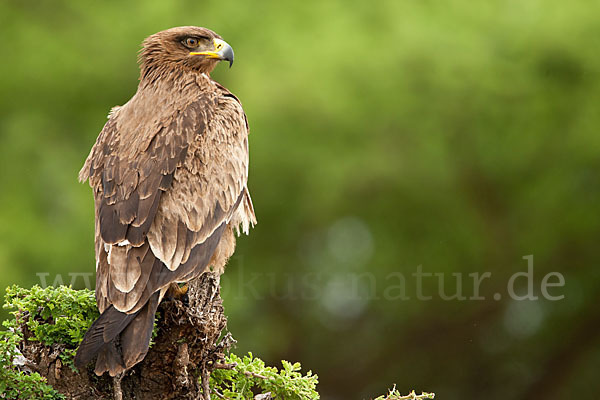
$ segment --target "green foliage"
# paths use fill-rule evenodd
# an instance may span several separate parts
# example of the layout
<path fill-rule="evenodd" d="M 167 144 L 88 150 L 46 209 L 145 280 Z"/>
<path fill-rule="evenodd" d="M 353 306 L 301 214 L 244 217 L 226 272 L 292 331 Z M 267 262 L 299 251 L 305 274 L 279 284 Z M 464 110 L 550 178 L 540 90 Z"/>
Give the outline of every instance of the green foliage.
<path fill-rule="evenodd" d="M 394 387 L 393 389 L 389 390 L 388 394 L 380 396 L 373 400 L 426 400 L 435 398 L 435 393 L 431 393 L 423 392 L 420 394 L 416 394 L 414 390 L 407 395 L 403 395 Z"/>
<path fill-rule="evenodd" d="M 38 341 L 46 345 L 63 344 L 65 348 L 60 355 L 61 360 L 67 365 L 71 365 L 76 349 L 90 325 L 99 315 L 93 291 L 87 290 L 77 290 L 64 286 L 42 288 L 36 285 L 30 289 L 25 289 L 14 285 L 7 288 L 4 307 L 10 310 L 14 318 L 3 322 L 4 327 L 15 332 L 19 331 L 23 323 L 31 334 L 28 340 Z"/>
<path fill-rule="evenodd" d="M 217 369 L 211 375 L 210 385 L 212 390 L 218 393 L 225 399 L 252 399 L 256 391 L 263 393 L 270 392 L 273 398 L 284 400 L 304 399 L 315 400 L 320 398 L 315 389 L 318 382 L 318 376 L 309 371 L 304 376 L 300 373 L 301 367 L 300 363 L 291 363 L 282 359 L 282 370 L 266 366 L 262 360 L 250 354 L 241 358 L 234 354 L 229 354 L 226 358 L 226 363 L 236 365 L 231 369 Z"/>
<path fill-rule="evenodd" d="M 37 373 L 29 373 L 19 370 L 14 364 L 16 358 L 20 356 L 17 346 L 23 340 L 23 336 L 20 330 L 16 327 L 15 321 L 6 321 L 2 324 L 10 328 L 8 331 L 0 331 L 0 391 L 3 399 L 43 399 L 47 400 L 64 399 L 64 397 L 57 392 L 50 386 L 46 383 L 46 379 Z"/>
<path fill-rule="evenodd" d="M 0 372 L 0 388 L 1 398 L 19 400 L 25 399 L 40 400 L 54 400 L 65 399 L 65 397 L 56 391 L 46 383 L 46 379 L 37 373 L 28 373 L 10 368 L 4 368 Z M 1 352 L 5 349 L 0 349 Z"/>
<path fill-rule="evenodd" d="M 74 290 L 66 286 L 42 288 L 36 286 L 28 290 L 13 284 L 6 292 L 4 308 L 10 310 L 13 318 L 3 322 L 3 326 L 9 330 L 0 332 L 0 391 L 8 399 L 62 399 L 63 397 L 47 384 L 45 379 L 36 373 L 26 373 L 16 368 L 13 361 L 20 356 L 18 346 L 25 338 L 23 331 L 27 331 L 28 340 L 37 341 L 46 345 L 62 344 L 64 348 L 59 357 L 70 366 L 76 349 L 87 329 L 98 316 L 94 295 L 91 290 Z M 300 372 L 301 364 L 282 361 L 282 370 L 265 366 L 264 362 L 250 354 L 242 358 L 230 353 L 225 362 L 230 365 L 236 365 L 230 370 L 217 369 L 211 376 L 211 388 L 219 392 L 227 399 L 240 399 L 253 398 L 252 389 L 271 393 L 276 399 L 320 399 L 315 389 L 319 379 L 309 371 L 304 377 Z M 154 329 L 153 338 L 157 335 Z"/>

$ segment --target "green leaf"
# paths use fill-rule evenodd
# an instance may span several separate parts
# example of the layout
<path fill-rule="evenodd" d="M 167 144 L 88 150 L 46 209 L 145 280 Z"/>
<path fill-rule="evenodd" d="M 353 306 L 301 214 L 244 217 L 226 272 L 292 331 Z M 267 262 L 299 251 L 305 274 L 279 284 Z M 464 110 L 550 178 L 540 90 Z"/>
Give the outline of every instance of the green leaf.
<path fill-rule="evenodd" d="M 315 400 L 320 398 L 316 390 L 319 378 L 310 371 L 304 376 L 300 373 L 302 365 L 297 362 L 293 364 L 282 359 L 282 370 L 266 366 L 263 360 L 254 357 L 251 353 L 241 358 L 231 352 L 223 361 L 228 364 L 236 364 L 232 370 L 217 369 L 212 373 L 210 382 L 211 390 L 215 391 L 226 399 L 253 399 L 255 392 L 265 393 L 269 391 L 274 399 L 288 400 L 290 399 Z"/>

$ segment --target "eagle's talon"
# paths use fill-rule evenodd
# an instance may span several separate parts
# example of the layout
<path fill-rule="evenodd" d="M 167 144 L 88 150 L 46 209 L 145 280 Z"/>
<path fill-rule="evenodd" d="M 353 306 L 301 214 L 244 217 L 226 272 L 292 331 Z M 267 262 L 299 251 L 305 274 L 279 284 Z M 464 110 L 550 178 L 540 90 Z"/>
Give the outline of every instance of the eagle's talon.
<path fill-rule="evenodd" d="M 177 283 L 172 283 L 169 287 L 165 296 L 165 299 L 170 300 L 183 300 L 186 295 L 187 295 L 188 289 L 188 285 L 187 283 L 184 285 L 180 287 Z"/>
<path fill-rule="evenodd" d="M 189 287 L 187 283 L 179 287 L 178 285 L 177 294 L 178 294 L 180 298 L 186 295 L 188 291 Z"/>

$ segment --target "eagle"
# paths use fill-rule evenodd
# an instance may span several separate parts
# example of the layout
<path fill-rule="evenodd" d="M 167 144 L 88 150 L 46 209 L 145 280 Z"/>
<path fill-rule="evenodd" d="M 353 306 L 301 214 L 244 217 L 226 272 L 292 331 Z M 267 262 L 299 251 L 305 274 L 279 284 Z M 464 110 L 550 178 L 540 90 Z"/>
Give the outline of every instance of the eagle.
<path fill-rule="evenodd" d="M 139 53 L 140 75 L 138 89 L 128 103 L 113 108 L 79 174 L 80 182 L 88 181 L 93 191 L 95 206 L 96 299 L 100 315 L 87 331 L 76 353 L 75 364 L 81 370 L 96 357 L 95 374 L 117 376 L 143 360 L 148 351 L 157 307 L 169 289 L 178 289 L 180 284 L 196 278 L 209 269 L 220 275 L 235 248 L 236 234 L 247 233 L 256 220 L 247 184 L 249 159 L 248 146 L 248 122 L 240 101 L 229 90 L 210 78 L 211 72 L 222 59 L 233 64 L 234 50 L 215 32 L 202 27 L 184 26 L 161 31 L 146 38 Z"/>

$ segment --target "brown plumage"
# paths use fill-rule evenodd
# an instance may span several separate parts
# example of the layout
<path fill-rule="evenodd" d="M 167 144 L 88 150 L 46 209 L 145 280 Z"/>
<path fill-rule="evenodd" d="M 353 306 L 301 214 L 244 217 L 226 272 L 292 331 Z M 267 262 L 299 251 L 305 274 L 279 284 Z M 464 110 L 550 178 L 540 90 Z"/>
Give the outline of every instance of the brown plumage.
<path fill-rule="evenodd" d="M 157 307 L 169 286 L 193 279 L 210 267 L 221 273 L 235 246 L 234 230 L 247 232 L 256 221 L 247 185 L 248 157 L 248 127 L 245 115 L 238 99 L 208 75 L 220 60 L 233 61 L 233 51 L 216 33 L 200 27 L 179 27 L 157 33 L 145 39 L 139 58 L 141 71 L 138 91 L 125 105 L 113 108 L 79 175 L 81 181 L 89 180 L 95 199 L 96 298 L 101 315 L 88 330 L 78 350 L 75 360 L 77 367 L 84 367 L 97 355 L 95 372 L 99 375 L 107 371 L 113 377 L 141 361 L 147 353 Z"/>

